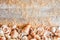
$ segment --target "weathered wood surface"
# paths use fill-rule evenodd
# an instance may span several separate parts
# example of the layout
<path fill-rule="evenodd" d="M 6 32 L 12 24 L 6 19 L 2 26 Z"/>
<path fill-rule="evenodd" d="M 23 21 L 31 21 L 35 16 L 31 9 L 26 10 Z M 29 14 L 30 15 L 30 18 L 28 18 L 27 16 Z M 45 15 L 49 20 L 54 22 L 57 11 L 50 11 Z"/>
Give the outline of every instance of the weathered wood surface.
<path fill-rule="evenodd" d="M 48 25 L 52 24 L 56 24 L 60 25 L 60 0 L 0 0 L 0 19 L 1 23 L 4 19 L 5 22 L 6 20 L 9 21 L 14 21 L 15 20 L 17 22 L 24 23 L 28 23 L 28 22 L 34 25 L 37 25 L 41 23 L 42 24 Z"/>

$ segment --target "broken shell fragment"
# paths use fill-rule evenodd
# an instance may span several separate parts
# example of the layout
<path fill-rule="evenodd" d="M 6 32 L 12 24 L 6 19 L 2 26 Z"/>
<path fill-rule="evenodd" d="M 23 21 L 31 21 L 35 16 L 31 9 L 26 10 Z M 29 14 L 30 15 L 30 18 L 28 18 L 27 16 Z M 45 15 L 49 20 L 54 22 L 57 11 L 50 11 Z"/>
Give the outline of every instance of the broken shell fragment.
<path fill-rule="evenodd" d="M 18 36 L 18 32 L 16 30 L 12 30 L 14 31 L 11 31 L 11 37 L 13 38 L 17 38 Z"/>
<path fill-rule="evenodd" d="M 29 32 L 31 25 L 27 25 L 22 31 L 26 36 L 27 34 L 28 36 Z"/>

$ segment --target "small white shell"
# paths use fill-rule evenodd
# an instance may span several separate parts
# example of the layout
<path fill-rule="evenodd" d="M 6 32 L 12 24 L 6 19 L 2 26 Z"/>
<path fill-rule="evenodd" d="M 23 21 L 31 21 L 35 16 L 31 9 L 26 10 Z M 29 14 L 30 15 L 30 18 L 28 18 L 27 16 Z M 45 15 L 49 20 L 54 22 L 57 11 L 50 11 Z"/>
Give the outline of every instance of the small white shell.
<path fill-rule="evenodd" d="M 43 33 L 44 37 L 50 36 L 49 35 L 52 33 L 46 30 L 44 34 Z"/>
<path fill-rule="evenodd" d="M 6 33 L 10 33 L 11 30 L 10 29 L 7 25 L 3 25 L 2 28 L 5 34 Z"/>
<path fill-rule="evenodd" d="M 0 36 L 4 36 L 4 32 L 0 29 Z"/>
<path fill-rule="evenodd" d="M 18 26 L 14 25 L 13 28 L 14 29 Z"/>
<path fill-rule="evenodd" d="M 23 40 L 28 40 L 28 37 L 26 36 L 24 36 L 20 39 Z"/>
<path fill-rule="evenodd" d="M 52 32 L 54 33 L 56 31 L 56 27 L 52 27 Z"/>

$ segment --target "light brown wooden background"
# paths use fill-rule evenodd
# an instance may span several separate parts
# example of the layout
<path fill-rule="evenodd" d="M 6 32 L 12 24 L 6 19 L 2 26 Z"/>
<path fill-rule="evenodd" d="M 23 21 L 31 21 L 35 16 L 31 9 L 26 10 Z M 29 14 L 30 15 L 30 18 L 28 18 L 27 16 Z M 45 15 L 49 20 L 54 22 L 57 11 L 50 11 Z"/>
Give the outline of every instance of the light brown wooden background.
<path fill-rule="evenodd" d="M 0 21 L 3 22 L 8 21 L 6 22 L 11 22 L 11 21 L 19 23 L 28 23 L 28 22 L 32 24 L 33 25 L 45 24 L 46 25 L 53 25 L 51 24 L 55 25 L 54 24 L 60 25 L 60 0 L 0 0 Z"/>

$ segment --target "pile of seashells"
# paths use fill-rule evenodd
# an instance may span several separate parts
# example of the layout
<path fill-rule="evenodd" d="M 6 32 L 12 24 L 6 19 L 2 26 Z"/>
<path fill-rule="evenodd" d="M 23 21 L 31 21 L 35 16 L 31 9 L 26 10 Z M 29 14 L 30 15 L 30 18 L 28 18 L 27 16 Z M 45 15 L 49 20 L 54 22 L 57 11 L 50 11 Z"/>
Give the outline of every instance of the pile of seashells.
<path fill-rule="evenodd" d="M 57 27 L 53 26 L 55 27 L 51 26 L 45 26 L 43 25 L 36 28 L 33 27 L 29 24 L 24 25 L 22 26 L 16 25 L 16 24 L 12 26 L 10 25 L 0 24 L 0 40 L 60 40 L 60 27 L 59 26 Z"/>

